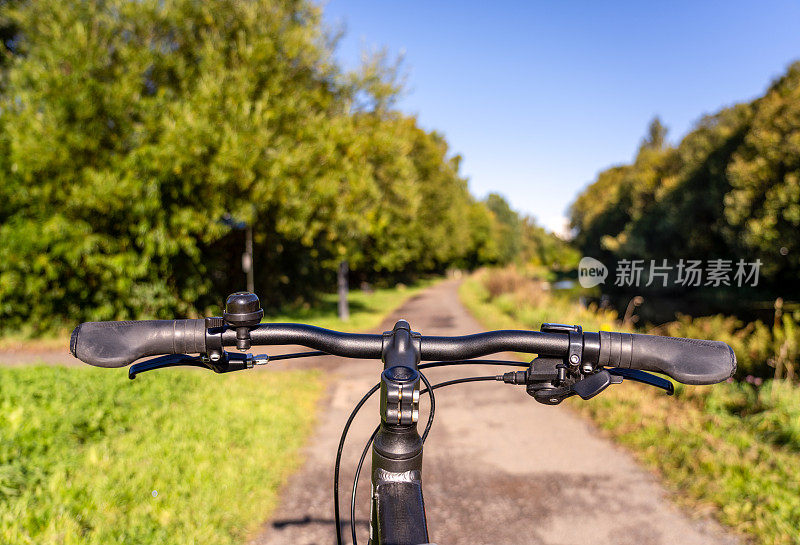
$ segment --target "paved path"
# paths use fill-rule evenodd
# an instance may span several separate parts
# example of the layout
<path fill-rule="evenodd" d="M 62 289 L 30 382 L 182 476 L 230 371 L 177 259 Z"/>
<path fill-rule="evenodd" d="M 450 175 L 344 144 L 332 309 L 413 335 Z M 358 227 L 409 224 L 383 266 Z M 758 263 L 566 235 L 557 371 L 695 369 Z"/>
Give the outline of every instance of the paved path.
<path fill-rule="evenodd" d="M 425 447 L 423 482 L 431 540 L 440 545 L 511 544 L 575 545 L 579 544 L 686 545 L 739 543 L 708 519 L 692 519 L 674 507 L 652 475 L 637 466 L 631 456 L 597 434 L 594 427 L 565 407 L 540 406 L 520 388 L 499 383 L 475 383 L 438 390 L 436 419 Z M 286 485 L 280 496 L 282 503 L 251 545 L 327 545 L 335 543 L 332 501 L 333 464 L 341 429 L 352 407 L 379 377 L 380 363 L 322 358 L 301 365 L 321 366 L 334 374 L 314 435 L 304 453 L 305 465 Z M 413 298 L 382 325 L 387 330 L 398 317 L 408 318 L 414 329 L 424 334 L 451 335 L 471 333 L 482 329 L 458 302 L 456 281 L 446 281 Z M 352 475 L 363 445 L 377 422 L 377 401 L 368 403 L 355 421 L 343 459 L 342 511 L 348 515 Z M 369 470 L 364 469 L 359 487 L 357 519 L 360 543 L 366 545 L 369 499 Z M 499 368 L 465 366 L 460 368 L 432 369 L 427 376 L 433 381 L 468 374 L 495 374 Z M 349 543 L 349 514 L 344 529 Z"/>
<path fill-rule="evenodd" d="M 28 350 L 0 351 L 0 365 L 10 365 L 8 366 L 39 364 L 73 366 L 84 364 L 75 358 L 69 353 L 68 348 L 60 351 L 56 350 L 40 350 L 30 351 Z"/>

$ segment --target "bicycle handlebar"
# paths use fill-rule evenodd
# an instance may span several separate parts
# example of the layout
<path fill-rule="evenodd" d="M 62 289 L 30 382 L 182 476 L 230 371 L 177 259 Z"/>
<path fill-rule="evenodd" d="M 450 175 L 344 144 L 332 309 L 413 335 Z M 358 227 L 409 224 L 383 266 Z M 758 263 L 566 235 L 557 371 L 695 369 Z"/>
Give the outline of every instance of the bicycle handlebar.
<path fill-rule="evenodd" d="M 564 335 L 558 335 L 533 331 L 517 331 L 508 330 L 488 332 L 456 337 L 420 336 L 419 343 L 421 360 L 457 360 L 468 359 L 508 350 L 556 356 L 564 355 L 568 347 L 568 338 Z M 298 324 L 282 324 L 262 324 L 251 332 L 252 344 L 257 345 L 297 344 L 344 357 L 371 359 L 380 359 L 383 351 L 384 335 L 376 335 L 342 333 L 313 326 Z M 231 330 L 226 330 L 222 335 L 223 346 L 235 346 L 235 333 Z"/>
<path fill-rule="evenodd" d="M 206 352 L 207 336 L 216 334 L 208 332 L 204 319 L 158 320 L 111 322 L 89 322 L 81 324 L 72 332 L 70 348 L 73 355 L 86 363 L 101 367 L 124 367 L 143 357 L 170 354 Z M 507 350 L 555 356 L 564 355 L 568 347 L 568 336 L 534 331 L 495 331 L 457 337 L 421 336 L 419 340 L 422 360 L 455 360 L 472 358 Z M 381 359 L 384 335 L 344 333 L 304 324 L 267 323 L 258 325 L 250 331 L 251 345 L 300 345 L 343 357 L 367 359 Z M 236 332 L 231 328 L 224 328 L 221 334 L 221 346 L 236 346 Z"/>
<path fill-rule="evenodd" d="M 736 357 L 731 347 L 724 342 L 652 335 L 611 332 L 600 332 L 600 361 L 609 366 L 657 372 L 667 375 L 681 383 L 696 385 L 720 382 L 732 376 L 736 370 Z"/>
<path fill-rule="evenodd" d="M 206 353 L 210 337 L 216 335 L 220 346 L 236 346 L 236 332 L 230 327 L 208 329 L 205 319 L 90 322 L 81 324 L 71 333 L 70 352 L 83 362 L 100 367 L 124 367 L 143 357 L 170 354 L 193 354 Z M 620 367 L 662 373 L 684 384 L 713 384 L 731 377 L 736 369 L 736 359 L 732 349 L 722 342 L 625 333 L 602 332 L 583 334 L 586 348 L 583 358 L 599 366 Z M 463 360 L 505 351 L 525 352 L 542 356 L 566 357 L 569 350 L 569 336 L 564 333 L 532 331 L 503 330 L 456 337 L 420 336 L 418 340 L 421 360 Z M 384 343 L 384 335 L 343 333 L 308 325 L 267 323 L 254 327 L 249 334 L 253 345 L 300 345 L 339 356 L 364 359 L 381 359 Z M 599 346 L 590 350 L 586 340 L 590 335 Z"/>
<path fill-rule="evenodd" d="M 124 367 L 143 357 L 170 354 L 197 354 L 206 352 L 206 337 L 207 331 L 204 319 L 187 319 L 181 320 L 106 321 L 81 323 L 72 331 L 70 342 L 70 351 L 77 359 L 94 366 L 109 368 Z"/>

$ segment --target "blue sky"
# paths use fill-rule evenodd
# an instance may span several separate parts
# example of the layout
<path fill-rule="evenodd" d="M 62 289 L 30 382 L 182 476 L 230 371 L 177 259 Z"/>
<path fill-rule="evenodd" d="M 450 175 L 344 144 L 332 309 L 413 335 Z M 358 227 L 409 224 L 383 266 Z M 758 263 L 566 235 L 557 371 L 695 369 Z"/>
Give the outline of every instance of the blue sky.
<path fill-rule="evenodd" d="M 362 51 L 386 47 L 391 55 L 404 54 L 408 91 L 399 104 L 401 110 L 417 115 L 423 127 L 444 133 L 455 152 L 464 156 L 462 173 L 469 177 L 471 190 L 477 197 L 495 191 L 505 195 L 516 209 L 533 215 L 549 229 L 561 230 L 568 205 L 601 169 L 631 159 L 651 118 L 658 114 L 670 130 L 669 139 L 675 143 L 705 113 L 757 96 L 794 60 L 800 59 L 800 1 L 720 2 L 501 2 L 390 0 L 329 0 L 324 8 L 326 24 L 346 29 L 336 55 L 346 68 L 357 67 Z"/>

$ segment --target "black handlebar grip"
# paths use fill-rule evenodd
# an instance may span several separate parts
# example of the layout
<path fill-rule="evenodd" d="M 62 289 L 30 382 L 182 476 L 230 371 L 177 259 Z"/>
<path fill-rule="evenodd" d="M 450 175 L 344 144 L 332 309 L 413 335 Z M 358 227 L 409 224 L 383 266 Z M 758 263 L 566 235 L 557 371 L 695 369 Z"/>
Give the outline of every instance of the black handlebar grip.
<path fill-rule="evenodd" d="M 205 340 L 206 328 L 204 319 L 177 320 L 112 321 L 104 322 L 85 322 L 76 327 L 71 334 L 70 351 L 77 358 L 86 363 L 96 366 L 110 368 L 127 366 L 142 357 L 169 354 L 197 354 L 206 352 Z"/>
<path fill-rule="evenodd" d="M 724 342 L 628 333 L 600 332 L 600 365 L 643 370 L 666 374 L 681 383 L 694 385 L 719 383 L 735 374 L 737 362 L 732 348 Z"/>

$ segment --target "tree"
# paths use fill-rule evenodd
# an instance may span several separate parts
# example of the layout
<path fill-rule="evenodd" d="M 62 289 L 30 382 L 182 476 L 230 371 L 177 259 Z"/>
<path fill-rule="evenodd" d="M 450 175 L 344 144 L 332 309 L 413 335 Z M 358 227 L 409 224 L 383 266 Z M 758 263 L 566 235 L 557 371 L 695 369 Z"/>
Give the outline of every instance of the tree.
<path fill-rule="evenodd" d="M 26 322 L 39 330 L 76 320 L 163 317 L 215 312 L 226 294 L 244 287 L 244 275 L 237 270 L 244 236 L 220 219 L 229 217 L 252 226 L 257 285 L 264 304 L 273 306 L 312 297 L 322 288 L 332 289 L 339 264 L 346 259 L 354 275 L 378 279 L 443 269 L 454 264 L 474 265 L 512 259 L 519 247 L 513 221 L 505 223 L 472 197 L 445 140 L 391 107 L 401 85 L 397 67 L 378 55 L 356 73 L 344 73 L 332 60 L 331 38 L 322 30 L 319 6 L 304 0 L 208 0 L 91 1 L 75 3 L 45 0 L 1 3 L 0 28 L 13 37 L 0 68 L 0 328 L 15 328 Z"/>
<path fill-rule="evenodd" d="M 705 118 L 674 148 L 664 144 L 664 130 L 657 118 L 653 121 L 633 163 L 605 170 L 575 201 L 570 212 L 572 225 L 577 230 L 576 243 L 586 253 L 605 252 L 607 256 L 647 259 L 684 258 L 707 260 L 722 258 L 752 262 L 760 258 L 762 265 L 759 288 L 765 293 L 797 293 L 793 281 L 800 272 L 800 128 L 800 63 L 794 63 L 784 76 L 772 84 L 763 97 L 727 108 Z"/>
<path fill-rule="evenodd" d="M 512 262 L 519 255 L 522 248 L 522 224 L 519 216 L 502 196 L 496 193 L 490 193 L 485 201 L 487 207 L 493 214 L 495 221 L 494 229 L 496 230 L 494 237 L 498 242 L 498 263 L 505 264 Z"/>
<path fill-rule="evenodd" d="M 335 68 L 322 44 L 318 7 L 302 2 L 91 2 L 74 4 L 46 1 L 20 4 L 11 19 L 20 28 L 22 57 L 8 70 L 9 91 L 4 94 L 1 120 L 5 144 L 0 264 L 0 317 L 16 316 L 34 297 L 38 302 L 29 320 L 43 325 L 64 314 L 96 319 L 187 314 L 218 302 L 223 294 L 213 290 L 214 271 L 230 268 L 230 256 L 220 249 L 229 229 L 218 221 L 227 211 L 256 226 L 256 242 L 265 242 L 261 222 L 268 217 L 272 233 L 287 241 L 286 248 L 309 247 L 329 230 L 330 222 L 354 223 L 345 206 L 368 191 L 358 161 L 349 160 L 347 151 L 357 146 L 337 95 Z M 272 270 L 258 284 L 278 293 L 281 275 Z"/>
<path fill-rule="evenodd" d="M 647 133 L 640 146 L 640 149 L 662 150 L 667 146 L 667 142 L 666 138 L 668 130 L 662 123 L 659 117 L 657 116 L 653 118 L 648 126 Z"/>
<path fill-rule="evenodd" d="M 535 218 L 525 216 L 522 220 L 522 235 L 523 245 L 521 256 L 523 262 L 546 267 L 552 270 L 568 271 L 576 268 L 580 259 L 579 253 L 571 244 L 555 235 L 536 223 Z"/>
<path fill-rule="evenodd" d="M 732 159 L 726 172 L 732 188 L 724 197 L 725 218 L 741 237 L 747 250 L 765 261 L 765 275 L 772 276 L 775 282 L 785 285 L 793 285 L 800 274 L 800 62 L 792 65 L 786 74 L 772 85 L 765 96 L 755 101 L 751 127 Z"/>

